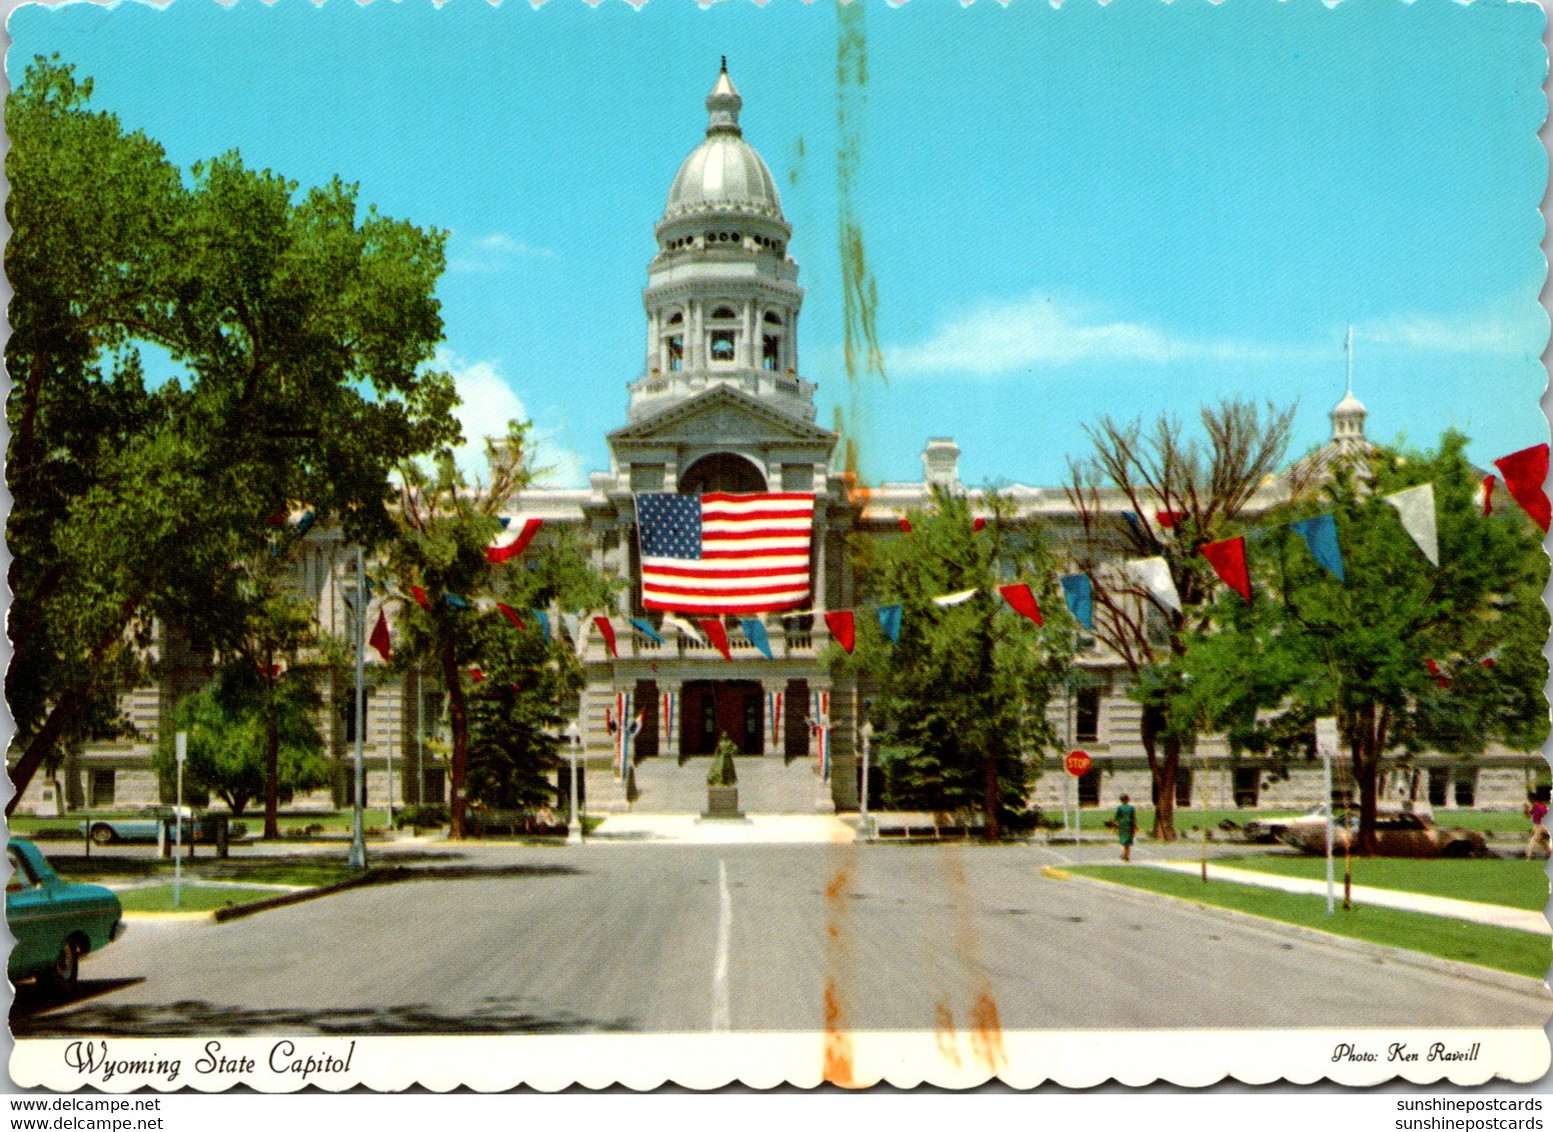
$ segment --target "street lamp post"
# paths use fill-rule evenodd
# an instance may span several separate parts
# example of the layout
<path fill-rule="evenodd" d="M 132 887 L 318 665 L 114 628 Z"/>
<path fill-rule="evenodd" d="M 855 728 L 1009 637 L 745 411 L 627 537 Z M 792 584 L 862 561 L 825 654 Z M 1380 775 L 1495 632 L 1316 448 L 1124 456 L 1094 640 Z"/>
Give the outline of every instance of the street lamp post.
<path fill-rule="evenodd" d="M 860 832 L 864 840 L 871 840 L 872 833 L 868 808 L 868 784 L 870 749 L 873 727 L 870 720 L 865 719 L 859 729 L 862 752 L 862 779 L 860 795 Z"/>
<path fill-rule="evenodd" d="M 578 760 L 581 743 L 581 729 L 575 718 L 568 726 L 566 732 L 570 749 L 570 814 L 567 839 L 569 844 L 580 844 L 582 840 L 582 827 L 578 807 Z"/>
<path fill-rule="evenodd" d="M 175 817 L 175 877 L 173 905 L 179 908 L 181 901 L 181 840 L 183 797 L 183 776 L 187 753 L 187 731 L 178 731 L 175 736 L 175 752 L 177 775 Z"/>
<path fill-rule="evenodd" d="M 364 647 L 366 610 L 364 562 L 362 549 L 359 544 L 356 548 L 355 631 L 354 776 L 352 838 L 348 860 L 350 868 L 364 869 L 367 864 L 363 829 L 364 783 Z"/>

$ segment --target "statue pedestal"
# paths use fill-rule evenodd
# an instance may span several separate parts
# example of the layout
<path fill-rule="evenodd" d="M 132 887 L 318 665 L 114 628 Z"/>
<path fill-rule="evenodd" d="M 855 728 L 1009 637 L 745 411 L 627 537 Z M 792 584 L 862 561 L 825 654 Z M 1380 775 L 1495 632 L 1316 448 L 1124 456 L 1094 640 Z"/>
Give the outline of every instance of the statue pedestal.
<path fill-rule="evenodd" d="M 744 816 L 739 809 L 738 796 L 738 786 L 708 786 L 708 804 L 706 812 L 701 816 L 705 819 L 734 820 L 743 820 Z"/>

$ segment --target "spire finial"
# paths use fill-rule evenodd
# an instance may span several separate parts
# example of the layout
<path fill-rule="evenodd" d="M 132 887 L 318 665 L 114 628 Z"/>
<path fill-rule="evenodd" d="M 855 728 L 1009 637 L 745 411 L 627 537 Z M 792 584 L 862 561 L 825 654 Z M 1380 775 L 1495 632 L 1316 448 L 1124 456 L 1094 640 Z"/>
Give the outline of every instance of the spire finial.
<path fill-rule="evenodd" d="M 726 55 L 721 60 L 721 70 L 712 90 L 705 103 L 709 114 L 708 134 L 719 133 L 737 135 L 741 133 L 738 122 L 738 116 L 742 101 L 728 74 Z"/>
<path fill-rule="evenodd" d="M 728 70 L 726 54 L 721 57 L 720 73 L 726 74 Z"/>

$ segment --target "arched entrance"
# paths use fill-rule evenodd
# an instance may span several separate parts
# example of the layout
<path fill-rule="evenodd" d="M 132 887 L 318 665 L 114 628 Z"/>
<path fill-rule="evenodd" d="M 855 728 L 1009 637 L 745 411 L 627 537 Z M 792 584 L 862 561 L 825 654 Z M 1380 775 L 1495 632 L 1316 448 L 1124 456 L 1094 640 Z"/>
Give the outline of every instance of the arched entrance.
<path fill-rule="evenodd" d="M 746 458 L 736 454 L 723 452 L 710 454 L 694 462 L 679 478 L 679 494 L 699 495 L 722 492 L 744 494 L 765 492 L 767 488 L 764 476 L 756 465 Z"/>

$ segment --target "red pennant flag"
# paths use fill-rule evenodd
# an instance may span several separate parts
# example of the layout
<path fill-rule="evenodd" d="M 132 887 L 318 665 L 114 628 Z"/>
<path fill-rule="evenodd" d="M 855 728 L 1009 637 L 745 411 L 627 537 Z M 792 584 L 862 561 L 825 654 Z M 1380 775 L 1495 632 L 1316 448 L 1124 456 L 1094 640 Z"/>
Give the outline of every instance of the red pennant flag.
<path fill-rule="evenodd" d="M 521 630 L 525 628 L 523 621 L 512 607 L 501 602 L 497 602 L 495 607 L 515 628 Z"/>
<path fill-rule="evenodd" d="M 500 532 L 485 549 L 486 559 L 492 564 L 500 564 L 522 553 L 532 541 L 542 524 L 542 519 L 530 518 L 525 520 L 521 528 L 514 530 L 510 527 Z"/>
<path fill-rule="evenodd" d="M 1482 514 L 1485 518 L 1493 513 L 1493 504 L 1492 499 L 1494 487 L 1497 477 L 1491 474 L 1482 481 L 1480 490 L 1481 496 Z"/>
<path fill-rule="evenodd" d="M 613 713 L 611 709 L 606 706 L 605 711 L 607 733 L 612 736 L 616 734 L 617 728 Z"/>
<path fill-rule="evenodd" d="M 1425 659 L 1425 664 L 1428 671 L 1435 679 L 1437 684 L 1443 689 L 1449 689 L 1450 685 L 1450 680 L 1444 673 L 1440 665 L 1435 661 L 1431 659 Z"/>
<path fill-rule="evenodd" d="M 483 681 L 485 677 L 483 671 L 477 666 L 472 665 L 469 669 L 470 675 L 473 681 L 477 683 Z"/>
<path fill-rule="evenodd" d="M 825 612 L 824 618 L 834 640 L 848 653 L 852 653 L 855 645 L 855 620 L 853 610 Z"/>
<path fill-rule="evenodd" d="M 1553 509 L 1542 487 L 1547 478 L 1549 459 L 1549 445 L 1544 443 L 1520 451 L 1494 461 L 1503 477 L 1505 486 L 1512 496 L 1546 534 L 1553 521 Z"/>
<path fill-rule="evenodd" d="M 1032 621 L 1038 626 L 1044 625 L 1043 617 L 1030 587 L 1026 584 L 1012 584 L 999 587 L 999 592 L 1014 611 Z"/>
<path fill-rule="evenodd" d="M 594 623 L 598 628 L 606 643 L 612 657 L 618 657 L 615 631 L 608 617 L 600 615 L 593 618 Z"/>
<path fill-rule="evenodd" d="M 899 520 L 900 529 L 905 533 L 911 533 L 912 527 L 909 518 L 902 517 Z"/>
<path fill-rule="evenodd" d="M 386 619 L 386 613 L 380 609 L 380 615 L 369 639 L 368 644 L 378 651 L 385 663 L 391 660 L 391 642 L 389 625 Z"/>
<path fill-rule="evenodd" d="M 1156 520 L 1163 529 L 1173 529 L 1187 517 L 1187 512 L 1175 510 L 1156 511 Z"/>
<path fill-rule="evenodd" d="M 980 532 L 986 526 L 987 520 L 985 517 L 977 517 L 973 519 L 973 530 L 976 532 Z"/>
<path fill-rule="evenodd" d="M 413 585 L 409 587 L 414 600 L 424 609 L 430 610 L 430 603 L 426 591 L 420 586 Z"/>
<path fill-rule="evenodd" d="M 1241 595 L 1248 603 L 1252 600 L 1248 573 L 1244 537 L 1237 537 L 1206 544 L 1201 547 L 1201 553 L 1207 558 L 1218 577 L 1228 586 Z"/>
<path fill-rule="evenodd" d="M 698 625 L 705 634 L 711 644 L 728 660 L 732 660 L 729 639 L 725 627 L 720 619 L 714 618 L 707 618 L 698 620 Z"/>

